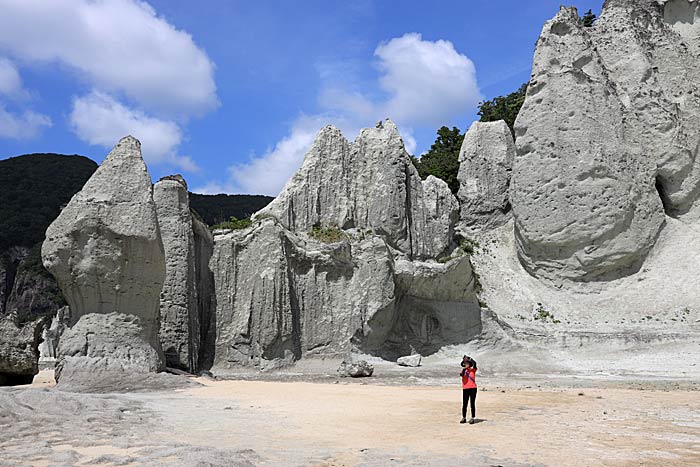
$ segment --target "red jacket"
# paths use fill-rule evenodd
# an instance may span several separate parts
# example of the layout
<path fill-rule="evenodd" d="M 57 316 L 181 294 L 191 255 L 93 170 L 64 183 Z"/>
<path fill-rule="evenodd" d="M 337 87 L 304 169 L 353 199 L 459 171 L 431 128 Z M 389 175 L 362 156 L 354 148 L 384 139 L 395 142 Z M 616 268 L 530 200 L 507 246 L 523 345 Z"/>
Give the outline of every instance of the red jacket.
<path fill-rule="evenodd" d="M 462 378 L 462 388 L 464 389 L 477 388 L 476 382 L 475 380 L 476 368 L 472 367 L 470 368 L 465 368 L 461 370 L 460 375 Z"/>

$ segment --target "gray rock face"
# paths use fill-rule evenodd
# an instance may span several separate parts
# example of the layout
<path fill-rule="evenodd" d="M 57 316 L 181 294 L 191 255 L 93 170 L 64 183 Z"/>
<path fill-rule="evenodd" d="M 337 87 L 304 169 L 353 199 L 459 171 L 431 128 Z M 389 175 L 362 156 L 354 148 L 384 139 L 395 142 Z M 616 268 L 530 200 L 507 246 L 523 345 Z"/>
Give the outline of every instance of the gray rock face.
<path fill-rule="evenodd" d="M 156 205 L 159 225 L 166 259 L 165 279 L 160 298 L 160 339 L 167 366 L 194 372 L 197 368 L 200 344 L 201 325 L 197 305 L 198 300 L 196 287 L 194 234 L 188 199 L 187 184 L 180 175 L 164 177 L 154 185 L 153 198 Z"/>
<path fill-rule="evenodd" d="M 196 312 L 199 316 L 200 328 L 200 344 L 197 370 L 210 369 L 214 359 L 214 351 L 216 339 L 216 310 L 215 297 L 214 276 L 208 265 L 213 253 L 214 242 L 213 236 L 207 224 L 203 222 L 195 212 L 191 210 L 194 245 L 194 265 L 196 296 Z"/>
<path fill-rule="evenodd" d="M 420 354 L 416 354 L 414 355 L 404 356 L 397 359 L 397 364 L 401 366 L 416 367 L 420 366 L 421 360 L 422 358 Z"/>
<path fill-rule="evenodd" d="M 355 378 L 362 377 L 371 377 L 375 368 L 365 360 L 360 360 L 353 362 L 343 361 L 339 367 L 337 371 L 340 377 L 351 377 Z"/>
<path fill-rule="evenodd" d="M 277 199 L 257 214 L 251 229 L 218 232 L 214 239 L 214 251 L 210 264 L 216 289 L 216 358 L 213 365 L 220 367 L 243 364 L 269 368 L 308 356 L 338 356 L 356 350 L 392 359 L 417 351 L 426 354 L 435 352 L 443 345 L 465 342 L 481 329 L 480 310 L 474 291 L 474 277 L 467 255 L 442 264 L 415 260 L 449 251 L 459 208 L 446 183 L 431 176 L 422 182 L 406 153 L 395 125 L 387 120 L 375 128 L 363 130 L 355 143 L 349 144 L 336 128 L 324 127 L 300 168 Z M 336 243 L 323 243 L 308 233 L 315 226 L 344 228 Z"/>
<path fill-rule="evenodd" d="M 40 340 L 42 324 L 39 320 L 19 325 L 15 313 L 0 317 L 0 385 L 28 384 L 32 382 L 34 375 L 38 373 L 38 347 Z"/>
<path fill-rule="evenodd" d="M 613 278 L 636 270 L 653 244 L 664 221 L 663 199 L 667 211 L 672 214 L 686 211 L 697 199 L 699 123 L 698 62 L 697 47 L 683 44 L 698 42 L 697 37 L 683 36 L 677 32 L 685 30 L 673 12 L 686 0 L 671 0 L 663 7 L 654 0 L 609 0 L 594 27 L 582 28 L 575 9 L 562 9 L 556 17 L 545 25 L 537 45 L 532 77 L 525 102 L 516 122 L 517 149 L 511 190 L 518 252 L 522 263 L 532 273 L 552 279 L 591 280 Z"/>
<path fill-rule="evenodd" d="M 59 347 L 59 366 L 75 365 L 88 371 L 95 365 L 118 370 L 157 371 L 163 367 L 163 358 L 158 336 L 159 297 L 164 281 L 165 267 L 163 250 L 152 193 L 151 181 L 140 153 L 140 143 L 132 137 L 125 137 L 117 144 L 80 192 L 75 195 L 48 229 L 42 248 L 43 265 L 54 275 L 71 309 L 70 328 L 63 334 Z"/>
<path fill-rule="evenodd" d="M 323 129 L 307 154 L 300 170 L 292 177 L 278 197 L 256 215 L 260 217 L 273 216 L 291 231 L 308 231 L 314 226 L 336 226 L 342 229 L 369 228 L 385 238 L 391 246 L 416 259 L 437 257 L 451 245 L 453 225 L 458 215 L 458 206 L 445 182 L 434 178 L 422 182 L 404 147 L 404 143 L 394 123 L 387 119 L 374 128 L 363 129 L 354 143 L 349 143 L 337 128 L 330 126 Z"/>
<path fill-rule="evenodd" d="M 510 207 L 509 194 L 509 187 L 513 161 L 516 151 L 512 135 L 505 121 L 496 122 L 474 122 L 466 134 L 459 155 L 460 168 L 457 176 L 460 186 L 457 196 L 460 207 L 460 220 L 462 225 L 469 227 L 486 228 L 499 226 L 508 220 Z"/>
<path fill-rule="evenodd" d="M 217 311 L 216 365 L 251 364 L 264 368 L 274 360 L 292 361 L 306 355 L 339 355 L 347 352 L 356 333 L 372 333 L 366 322 L 393 302 L 394 293 L 390 255 L 384 242 L 375 236 L 352 246 L 347 241 L 329 245 L 317 243 L 309 244 L 271 219 L 267 219 L 246 230 L 216 236 L 214 253 L 210 266 L 215 275 Z"/>
<path fill-rule="evenodd" d="M 10 250 L 10 255 L 13 251 L 20 254 L 14 257 L 17 261 L 11 278 L 9 292 L 4 307 L 4 313 L 16 313 L 20 323 L 33 321 L 39 318 L 53 316 L 64 303 L 55 279 L 42 267 L 38 245 L 31 249 L 17 247 Z"/>
<path fill-rule="evenodd" d="M 339 356 L 355 349 L 394 359 L 415 349 L 423 353 L 433 353 L 443 345 L 464 342 L 478 333 L 481 325 L 479 305 L 474 293 L 474 281 L 469 258 L 465 256 L 444 264 L 415 262 L 394 259 L 389 247 L 381 237 L 350 238 L 339 243 L 324 244 L 289 231 L 272 219 L 264 219 L 250 229 L 215 236 L 214 254 L 210 266 L 215 275 L 217 311 L 216 367 L 243 364 L 267 368 L 308 356 Z"/>
<path fill-rule="evenodd" d="M 43 327 L 42 336 L 42 341 L 39 345 L 39 366 L 54 368 L 58 358 L 58 346 L 60 337 L 66 329 L 66 325 L 70 320 L 70 307 L 64 306 L 57 311 L 54 317 L 50 319 L 50 324 L 48 323 Z"/>
<path fill-rule="evenodd" d="M 615 83 L 629 127 L 629 142 L 641 145 L 643 154 L 657 165 L 656 182 L 667 212 L 672 215 L 686 212 L 697 200 L 700 193 L 700 160 L 698 156 L 700 139 L 700 26 L 697 1 L 680 0 L 654 1 L 615 0 L 608 2 L 592 36 L 606 70 Z"/>

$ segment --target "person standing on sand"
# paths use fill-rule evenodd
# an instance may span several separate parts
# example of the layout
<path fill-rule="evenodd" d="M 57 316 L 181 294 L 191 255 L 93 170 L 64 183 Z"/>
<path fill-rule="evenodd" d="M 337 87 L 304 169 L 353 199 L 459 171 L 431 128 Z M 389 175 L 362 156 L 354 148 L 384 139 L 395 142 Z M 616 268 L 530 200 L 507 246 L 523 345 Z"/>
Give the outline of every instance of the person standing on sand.
<path fill-rule="evenodd" d="M 466 417 L 468 401 L 470 402 L 471 408 L 471 419 L 469 420 L 469 424 L 475 424 L 475 402 L 477 391 L 477 387 L 475 379 L 477 368 L 476 362 L 470 357 L 465 355 L 461 363 L 462 369 L 460 373 L 462 381 L 463 396 L 462 413 L 462 418 L 460 423 L 467 423 Z"/>

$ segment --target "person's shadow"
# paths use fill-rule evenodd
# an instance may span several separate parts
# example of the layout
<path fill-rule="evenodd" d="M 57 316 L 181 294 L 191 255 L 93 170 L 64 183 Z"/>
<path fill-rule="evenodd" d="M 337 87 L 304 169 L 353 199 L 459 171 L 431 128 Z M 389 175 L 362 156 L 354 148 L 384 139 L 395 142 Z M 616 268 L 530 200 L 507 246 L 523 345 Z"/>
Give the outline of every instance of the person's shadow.
<path fill-rule="evenodd" d="M 474 420 L 474 424 L 477 424 L 488 421 L 489 420 L 484 419 L 476 418 Z"/>

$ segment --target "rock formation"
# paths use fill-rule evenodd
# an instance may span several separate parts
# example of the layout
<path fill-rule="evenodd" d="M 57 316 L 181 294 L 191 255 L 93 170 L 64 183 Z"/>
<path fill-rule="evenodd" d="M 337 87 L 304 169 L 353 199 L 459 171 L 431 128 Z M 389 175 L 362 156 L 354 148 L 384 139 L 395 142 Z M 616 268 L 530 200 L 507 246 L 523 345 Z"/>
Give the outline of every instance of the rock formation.
<path fill-rule="evenodd" d="M 337 371 L 338 375 L 342 377 L 351 377 L 355 378 L 362 377 L 371 377 L 374 371 L 374 367 L 365 360 L 358 361 L 342 361 Z"/>
<path fill-rule="evenodd" d="M 460 221 L 464 226 L 477 228 L 500 226 L 507 220 L 510 209 L 509 190 L 512 166 L 516 150 L 511 131 L 503 120 L 495 122 L 474 122 L 466 134 L 459 155 L 460 166 L 458 176 L 460 187 L 457 195 L 460 207 Z"/>
<path fill-rule="evenodd" d="M 693 21 L 698 6 L 685 0 L 608 0 L 598 21 L 590 29 L 582 26 L 575 8 L 564 8 L 544 26 L 535 54 L 532 77 L 525 102 L 516 122 L 517 154 L 513 169 L 512 198 L 519 257 L 529 272 L 552 279 L 592 280 L 618 277 L 636 269 L 651 248 L 664 221 L 664 209 L 672 216 L 688 211 L 698 199 L 700 164 L 697 156 L 700 140 L 699 43 Z"/>
<path fill-rule="evenodd" d="M 422 357 L 419 353 L 414 355 L 404 356 L 397 359 L 397 364 L 401 366 L 412 367 L 419 367 L 421 362 Z"/>
<path fill-rule="evenodd" d="M 391 258 L 384 242 L 376 237 L 371 237 L 352 247 L 348 241 L 329 245 L 314 242 L 310 245 L 297 235 L 285 229 L 272 219 L 265 219 L 246 231 L 237 231 L 215 237 L 215 249 L 211 267 L 215 274 L 218 336 L 216 350 L 216 364 L 239 363 L 265 366 L 267 361 L 282 359 L 290 362 L 305 355 L 322 353 L 340 356 L 350 350 L 350 341 L 357 332 L 371 334 L 366 322 L 393 302 L 395 292 L 392 277 Z"/>
<path fill-rule="evenodd" d="M 416 261 L 416 258 L 434 258 L 450 249 L 458 205 L 444 182 L 433 177 L 421 182 L 406 153 L 395 125 L 387 120 L 375 128 L 363 130 L 353 145 L 348 143 L 336 128 L 327 127 L 321 131 L 300 169 L 275 201 L 258 213 L 251 229 L 217 233 L 210 268 L 215 276 L 217 312 L 216 366 L 246 364 L 266 368 L 311 355 L 340 356 L 357 349 L 393 359 L 416 350 L 428 355 L 444 344 L 464 342 L 480 330 L 480 309 L 474 293 L 474 280 L 468 256 L 456 256 L 445 263 Z M 312 227 L 334 228 L 339 232 L 338 241 L 327 243 L 313 235 Z"/>
<path fill-rule="evenodd" d="M 198 315 L 200 324 L 199 335 L 200 344 L 197 365 L 198 370 L 206 370 L 212 367 L 214 357 L 214 350 L 216 338 L 216 313 L 214 276 L 209 267 L 209 263 L 213 254 L 214 240 L 208 225 L 201 219 L 195 211 L 191 211 L 194 243 L 194 266 L 196 295 L 197 299 L 194 312 Z"/>
<path fill-rule="evenodd" d="M 66 329 L 66 325 L 70 320 L 70 309 L 67 305 L 57 311 L 54 317 L 50 318 L 50 323 L 47 322 L 43 328 L 42 336 L 41 337 L 42 341 L 39 345 L 39 365 L 43 368 L 54 368 L 58 359 L 58 346 L 61 336 Z"/>
<path fill-rule="evenodd" d="M 140 143 L 132 137 L 126 137 L 119 142 L 80 192 L 75 195 L 48 229 L 42 248 L 44 266 L 55 276 L 71 310 L 69 327 L 62 336 L 59 346 L 59 375 L 67 373 L 74 375 L 99 369 L 109 372 L 127 369 L 139 372 L 160 370 L 163 366 L 163 357 L 158 337 L 158 315 L 159 296 L 163 285 L 165 269 L 163 248 L 157 221 L 156 207 L 153 201 L 151 180 L 141 156 Z"/>
<path fill-rule="evenodd" d="M 200 345 L 201 329 L 200 315 L 197 311 L 198 301 L 196 283 L 194 234 L 188 199 L 187 184 L 179 174 L 163 178 L 154 185 L 153 198 L 157 208 L 158 220 L 166 261 L 165 280 L 160 298 L 160 328 L 159 335 L 167 366 L 195 372 L 197 368 Z"/>
<path fill-rule="evenodd" d="M 459 208 L 447 185 L 434 177 L 422 182 L 405 149 L 401 137 L 394 123 L 387 119 L 373 128 L 363 129 L 354 143 L 349 143 L 337 128 L 329 126 L 321 131 L 306 156 L 302 167 L 290 180 L 277 198 L 258 213 L 258 217 L 270 215 L 278 219 L 285 228 L 295 231 L 309 231 L 313 226 L 327 227 L 371 229 L 385 238 L 389 245 L 415 259 L 435 258 L 447 250 L 452 242 L 452 230 Z"/>
<path fill-rule="evenodd" d="M 0 385 L 28 384 L 32 382 L 34 375 L 38 373 L 38 347 L 40 340 L 42 325 L 40 320 L 19 324 L 17 315 L 14 313 L 0 317 L 0 364 Z"/>

